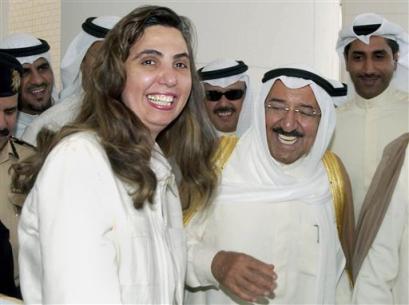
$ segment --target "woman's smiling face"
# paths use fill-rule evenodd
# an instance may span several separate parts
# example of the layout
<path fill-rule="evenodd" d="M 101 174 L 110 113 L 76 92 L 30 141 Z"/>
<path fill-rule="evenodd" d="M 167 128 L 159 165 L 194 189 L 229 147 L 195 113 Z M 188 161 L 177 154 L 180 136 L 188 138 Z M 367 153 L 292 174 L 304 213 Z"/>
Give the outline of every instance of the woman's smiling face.
<path fill-rule="evenodd" d="M 180 31 L 176 28 L 158 25 L 145 28 L 144 34 L 133 45 L 130 50 L 129 55 L 125 62 L 126 77 L 126 81 L 124 89 L 122 93 L 122 100 L 138 117 L 150 131 L 154 138 L 179 115 L 185 106 L 190 95 L 192 84 L 192 79 L 190 67 L 190 59 L 187 45 Z"/>

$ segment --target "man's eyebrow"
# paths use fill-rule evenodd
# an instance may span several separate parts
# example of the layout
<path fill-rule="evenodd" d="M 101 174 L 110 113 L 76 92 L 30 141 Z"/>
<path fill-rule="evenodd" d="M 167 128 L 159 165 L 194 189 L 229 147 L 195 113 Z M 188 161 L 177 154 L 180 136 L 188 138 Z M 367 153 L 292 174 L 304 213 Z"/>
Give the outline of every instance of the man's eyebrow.
<path fill-rule="evenodd" d="M 352 54 L 365 55 L 367 52 L 359 50 L 354 50 L 353 49 Z M 387 52 L 386 49 L 377 49 L 370 52 L 371 53 L 385 53 Z"/>
<path fill-rule="evenodd" d="M 388 52 L 384 49 L 378 49 L 380 50 L 376 50 L 371 53 L 378 54 L 384 54 Z"/>
<path fill-rule="evenodd" d="M 285 103 L 286 101 L 283 99 L 275 97 L 269 97 L 271 98 L 267 98 L 265 102 L 273 102 L 271 101 L 277 102 L 281 102 Z"/>
<path fill-rule="evenodd" d="M 43 62 L 45 63 L 42 63 L 38 65 L 37 64 L 37 68 L 45 68 L 50 66 L 51 65 L 47 62 Z"/>

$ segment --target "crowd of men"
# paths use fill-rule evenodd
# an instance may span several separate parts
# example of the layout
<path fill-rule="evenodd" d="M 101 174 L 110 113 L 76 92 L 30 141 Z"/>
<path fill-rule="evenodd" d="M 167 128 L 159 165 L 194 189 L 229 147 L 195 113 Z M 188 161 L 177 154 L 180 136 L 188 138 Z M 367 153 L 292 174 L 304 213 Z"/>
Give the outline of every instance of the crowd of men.
<path fill-rule="evenodd" d="M 352 23 L 340 31 L 337 48 L 352 81 L 353 89 L 338 81 L 328 79 L 308 66 L 283 66 L 264 73 L 260 94 L 255 98 L 247 64 L 241 60 L 218 59 L 197 70 L 203 86 L 206 114 L 220 140 L 214 159 L 219 175 L 218 190 L 210 205 L 194 204 L 184 211 L 188 250 L 185 304 L 246 304 L 250 303 L 307 304 L 408 304 L 408 218 L 409 194 L 408 187 L 409 93 L 395 87 L 408 63 L 401 59 L 407 58 L 409 42 L 408 34 L 397 25 L 376 14 L 369 13 L 357 16 Z M 61 63 L 62 91 L 57 95 L 48 42 L 25 33 L 14 33 L 0 41 L 0 266 L 0 294 L 20 299 L 17 237 L 19 212 L 23 206 L 24 198 L 10 189 L 10 165 L 22 160 L 35 150 L 37 135 L 44 126 L 55 131 L 72 121 L 79 111 L 83 94 L 88 89 L 87 80 L 92 77 L 92 64 L 105 36 L 121 18 L 112 16 L 85 19 L 82 29 L 70 44 Z"/>

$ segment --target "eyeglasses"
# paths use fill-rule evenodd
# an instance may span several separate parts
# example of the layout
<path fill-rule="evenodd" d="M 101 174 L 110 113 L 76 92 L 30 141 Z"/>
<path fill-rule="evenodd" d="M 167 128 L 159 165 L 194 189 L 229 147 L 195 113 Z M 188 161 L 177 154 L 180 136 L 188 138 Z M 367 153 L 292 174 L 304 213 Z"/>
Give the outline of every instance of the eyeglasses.
<path fill-rule="evenodd" d="M 322 113 L 318 110 L 308 106 L 301 106 L 294 108 L 289 107 L 289 106 L 281 102 L 275 101 L 270 101 L 265 103 L 265 106 L 266 110 L 269 110 L 277 114 L 282 115 L 282 116 L 286 114 L 291 110 L 298 114 L 302 117 L 307 118 L 311 118 L 320 117 Z"/>
<path fill-rule="evenodd" d="M 243 89 L 232 89 L 225 92 L 222 92 L 214 90 L 208 90 L 205 92 L 207 100 L 215 102 L 220 100 L 223 95 L 229 100 L 236 100 L 241 99 L 245 92 Z"/>

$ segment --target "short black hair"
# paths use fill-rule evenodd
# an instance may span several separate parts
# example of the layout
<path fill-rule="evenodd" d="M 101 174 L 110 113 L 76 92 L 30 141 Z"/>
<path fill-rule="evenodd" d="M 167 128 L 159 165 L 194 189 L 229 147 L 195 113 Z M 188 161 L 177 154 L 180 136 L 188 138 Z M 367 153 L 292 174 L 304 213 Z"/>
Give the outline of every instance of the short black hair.
<path fill-rule="evenodd" d="M 394 40 L 387 38 L 382 37 L 384 38 L 391 49 L 392 50 L 392 54 L 394 55 L 399 52 L 399 44 Z M 345 46 L 344 50 L 344 54 L 345 58 L 348 58 L 348 53 L 352 42 Z"/>

